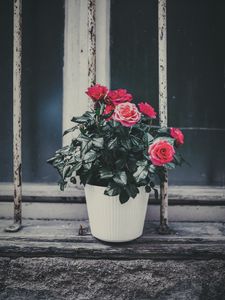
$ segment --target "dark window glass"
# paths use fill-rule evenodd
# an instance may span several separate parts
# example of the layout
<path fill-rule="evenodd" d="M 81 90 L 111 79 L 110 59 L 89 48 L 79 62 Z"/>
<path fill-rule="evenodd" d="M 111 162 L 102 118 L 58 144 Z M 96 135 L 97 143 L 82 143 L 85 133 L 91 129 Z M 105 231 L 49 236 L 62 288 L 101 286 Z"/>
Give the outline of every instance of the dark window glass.
<path fill-rule="evenodd" d="M 13 101 L 12 96 L 12 78 L 13 74 L 12 69 L 12 55 L 13 57 L 12 46 L 13 40 L 12 40 L 13 8 L 13 1 L 1 0 L 0 3 L 0 181 L 11 181 L 12 179 L 12 115 L 12 105 Z"/>
<path fill-rule="evenodd" d="M 136 1 L 125 0 L 121 1 L 117 0 L 111 0 L 111 35 L 110 39 L 111 59 L 111 89 L 126 88 L 135 96 L 134 102 L 139 102 L 147 99 L 157 110 L 158 106 L 158 73 L 157 26 L 157 1 L 147 0 Z"/>
<path fill-rule="evenodd" d="M 23 127 L 22 131 L 23 181 L 30 182 L 46 182 L 55 181 L 57 177 L 56 173 L 51 167 L 46 164 L 46 160 L 57 148 L 61 146 L 62 116 L 62 85 L 63 51 L 64 13 L 64 0 L 23 0 L 23 23 L 22 90 L 22 121 Z M 1 0 L 0 5 L 0 21 L 2 24 L 0 31 L 1 41 L 0 58 L 5 64 L 1 64 L 0 75 L 3 80 L 0 80 L 1 88 L 0 100 L 1 114 L 0 119 L 3 125 L 0 131 L 0 142 L 1 146 L 0 153 L 0 181 L 12 181 L 12 60 L 13 8 L 12 1 L 5 0 Z"/>
<path fill-rule="evenodd" d="M 224 72 L 225 34 L 225 1 L 199 0 L 172 0 L 167 2 L 168 34 L 168 114 L 169 126 L 182 128 L 185 135 L 185 144 L 182 150 L 184 156 L 192 165 L 191 167 L 185 166 L 170 172 L 170 184 L 225 185 L 225 120 L 224 116 L 225 106 Z M 136 96 L 136 103 L 147 99 L 158 111 L 158 79 L 157 0 L 122 0 L 111 0 L 111 88 L 126 87 Z"/>

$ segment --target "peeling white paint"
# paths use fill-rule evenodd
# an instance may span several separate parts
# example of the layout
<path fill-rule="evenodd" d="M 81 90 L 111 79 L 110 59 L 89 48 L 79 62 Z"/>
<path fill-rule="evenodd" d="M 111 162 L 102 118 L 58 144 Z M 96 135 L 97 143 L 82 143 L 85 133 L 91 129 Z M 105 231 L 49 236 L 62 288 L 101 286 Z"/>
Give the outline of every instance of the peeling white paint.
<path fill-rule="evenodd" d="M 14 223 L 18 223 L 21 224 L 22 204 L 22 168 L 21 145 L 21 83 L 21 75 L 22 63 L 21 65 L 22 57 L 22 0 L 14 0 L 14 14 L 13 41 L 14 45 L 13 46 L 13 164 L 14 186 Z"/>
<path fill-rule="evenodd" d="M 167 29 L 166 16 L 167 18 L 166 9 L 166 0 L 158 0 L 158 44 L 159 64 L 158 68 L 159 74 L 159 111 L 160 127 L 167 127 Z M 160 215 L 160 219 L 161 231 L 163 232 L 167 231 L 168 223 L 168 175 L 167 180 L 161 185 L 160 192 L 161 200 Z"/>
<path fill-rule="evenodd" d="M 85 92 L 90 82 L 93 78 L 95 71 L 96 73 L 97 83 L 109 85 L 109 40 L 110 36 L 109 31 L 110 0 L 97 0 L 96 3 L 96 55 L 96 67 L 91 65 L 92 71 L 90 79 L 88 73 L 89 66 L 92 62 L 91 58 L 93 54 L 89 46 L 93 49 L 94 43 L 93 36 L 88 38 L 88 31 L 88 19 L 89 23 L 93 22 L 93 17 L 94 11 L 90 14 L 88 14 L 88 0 L 65 0 L 65 19 L 64 42 L 64 61 L 63 84 L 63 131 L 69 128 L 73 125 L 70 121 L 73 116 L 78 116 L 84 113 L 89 108 L 90 102 Z M 71 134 L 67 134 L 63 139 L 63 144 L 65 145 L 69 143 L 71 139 Z"/>

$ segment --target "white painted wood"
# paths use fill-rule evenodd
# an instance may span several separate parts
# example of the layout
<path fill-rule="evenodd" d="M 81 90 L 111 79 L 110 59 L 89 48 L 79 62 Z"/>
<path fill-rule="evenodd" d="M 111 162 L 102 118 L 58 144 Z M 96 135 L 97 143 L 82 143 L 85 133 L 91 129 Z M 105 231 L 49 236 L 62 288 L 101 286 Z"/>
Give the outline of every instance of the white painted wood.
<path fill-rule="evenodd" d="M 96 82 L 103 85 L 110 87 L 110 0 L 96 0 Z"/>
<path fill-rule="evenodd" d="M 211 202 L 220 200 L 225 201 L 225 187 L 197 186 L 170 186 L 169 193 L 169 198 L 175 200 L 186 200 L 213 201 Z M 23 185 L 23 197 L 47 197 L 51 198 L 58 197 L 64 198 L 71 197 L 84 197 L 84 192 L 83 187 L 77 187 L 73 186 L 66 188 L 64 192 L 60 191 L 59 186 L 55 184 L 25 183 Z M 0 198 L 11 196 L 13 196 L 13 183 L 0 183 Z M 153 193 L 149 197 L 153 199 Z"/>
<path fill-rule="evenodd" d="M 166 9 L 166 0 L 158 0 L 158 45 L 159 63 L 158 67 L 159 75 L 159 112 L 160 126 L 163 127 L 167 127 L 167 27 L 166 16 L 167 18 Z"/>
<path fill-rule="evenodd" d="M 167 127 L 167 24 L 166 20 L 167 16 L 166 11 L 166 0 L 158 0 L 158 45 L 159 63 L 158 67 L 159 77 L 159 119 L 161 127 Z M 161 206 L 160 211 L 160 228 L 162 233 L 168 231 L 168 175 L 167 173 L 165 182 L 162 183 L 160 189 Z"/>
<path fill-rule="evenodd" d="M 96 0 L 88 0 L 88 85 L 91 86 L 95 84 L 96 84 Z"/>
<path fill-rule="evenodd" d="M 86 204 L 76 204 L 54 203 L 38 203 L 23 203 L 23 218 L 34 219 L 66 219 L 75 220 L 86 219 L 88 218 L 87 213 Z M 12 214 L 12 204 L 10 203 L 0 202 L 0 218 L 10 219 Z"/>
<path fill-rule="evenodd" d="M 65 20 L 64 43 L 64 56 L 63 89 L 63 131 L 69 128 L 73 125 L 70 121 L 73 116 L 78 116 L 84 113 L 90 106 L 90 102 L 85 92 L 89 84 L 88 75 L 88 0 L 65 0 Z M 97 0 L 96 5 L 96 12 L 97 16 L 96 23 L 96 35 L 97 59 L 96 63 L 97 79 L 100 84 L 109 84 L 109 27 L 110 1 Z M 63 145 L 70 143 L 72 134 L 68 134 L 63 139 Z"/>
<path fill-rule="evenodd" d="M 13 35 L 13 164 L 14 186 L 14 223 L 21 224 L 22 212 L 22 161 L 21 138 L 21 103 L 21 81 L 22 59 L 22 0 L 14 0 L 14 15 L 13 22 L 14 20 Z"/>
<path fill-rule="evenodd" d="M 85 92 L 88 85 L 88 73 L 87 50 L 87 0 L 65 0 L 65 19 L 64 42 L 64 59 L 63 82 L 63 131 L 73 126 L 70 119 L 74 116 L 78 116 L 85 112 L 88 108 L 88 98 Z M 71 135 L 69 134 L 63 138 L 63 144 L 65 145 L 70 143 Z"/>
<path fill-rule="evenodd" d="M 84 220 L 88 219 L 87 210 L 85 204 L 57 203 L 23 203 L 23 219 L 51 219 L 80 220 Z M 206 222 L 225 222 L 225 206 L 197 206 L 183 205 L 181 206 L 169 206 L 170 221 L 179 221 L 183 222 L 187 221 Z M 11 219 L 12 211 L 12 204 L 7 202 L 0 202 L 0 218 Z M 159 220 L 160 209 L 159 205 L 149 205 L 148 208 L 146 218 L 148 220 L 155 221 Z"/>

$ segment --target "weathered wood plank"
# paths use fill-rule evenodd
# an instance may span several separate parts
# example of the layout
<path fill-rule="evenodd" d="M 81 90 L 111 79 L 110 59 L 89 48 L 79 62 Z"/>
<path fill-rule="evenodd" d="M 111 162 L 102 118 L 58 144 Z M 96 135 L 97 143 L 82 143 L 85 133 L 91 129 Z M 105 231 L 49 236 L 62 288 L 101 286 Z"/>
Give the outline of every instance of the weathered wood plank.
<path fill-rule="evenodd" d="M 168 243 L 162 244 L 148 244 L 150 243 L 131 245 L 113 245 L 105 244 L 100 242 L 96 243 L 75 243 L 68 242 L 64 243 L 60 242 L 52 242 L 31 241 L 27 242 L 15 241 L 7 242 L 9 241 L 1 241 L 0 250 L 0 257 L 39 257 L 43 256 L 52 257 L 56 256 L 65 257 L 70 257 L 80 259 L 124 259 L 128 260 L 133 259 L 152 259 L 161 260 L 176 259 L 180 260 L 191 259 L 197 260 L 219 259 L 225 259 L 225 246 L 220 244 L 173 244 L 168 245 Z"/>
<path fill-rule="evenodd" d="M 13 169 L 14 191 L 14 224 L 6 228 L 7 231 L 17 231 L 21 228 L 22 218 L 22 164 L 21 135 L 22 131 L 21 116 L 21 88 L 22 56 L 22 0 L 14 0 L 14 16 L 13 20 L 14 24 L 13 33 Z"/>
<path fill-rule="evenodd" d="M 225 187 L 199 186 L 170 186 L 168 193 L 168 196 L 170 201 L 170 205 L 177 204 L 184 205 L 190 204 L 197 205 L 206 204 L 204 205 L 215 204 L 216 205 L 225 203 Z M 60 191 L 58 184 L 39 184 L 23 183 L 23 201 L 36 201 L 40 202 L 51 201 L 67 201 L 71 202 L 84 203 L 84 191 L 82 187 L 76 187 L 74 186 L 66 188 L 64 192 Z M 13 184 L 7 183 L 0 183 L 0 201 L 11 201 L 13 198 Z M 153 195 L 150 194 L 151 203 L 157 203 L 154 199 Z"/>
<path fill-rule="evenodd" d="M 167 19 L 166 4 L 167 4 L 166 0 L 158 0 L 158 48 L 159 60 L 158 64 L 159 80 L 159 115 L 160 127 L 168 127 L 167 120 L 167 26 L 166 17 Z M 164 182 L 161 183 L 160 188 L 160 197 L 161 201 L 160 212 L 160 232 L 163 234 L 169 232 L 168 221 L 168 174 L 167 174 Z"/>
<path fill-rule="evenodd" d="M 89 86 L 94 85 L 96 82 L 96 1 L 94 0 L 88 0 L 88 72 Z"/>
<path fill-rule="evenodd" d="M 37 203 L 39 202 L 32 203 L 24 202 L 23 205 L 23 219 L 45 219 L 74 220 L 83 220 L 88 218 L 87 213 L 86 205 L 77 203 L 56 203 L 52 202 L 46 203 Z M 213 206 L 185 205 L 170 205 L 169 208 L 170 220 L 183 222 L 187 221 L 206 222 L 224 222 L 225 218 L 225 206 L 217 205 Z M 156 221 L 159 220 L 159 205 L 154 205 L 150 204 L 147 209 L 146 220 Z M 7 202 L 0 202 L 0 218 L 4 218 L 11 219 L 11 213 L 12 207 L 11 203 Z"/>
<path fill-rule="evenodd" d="M 214 258 L 225 259 L 225 223 L 187 223 L 171 222 L 172 234 L 163 236 L 158 233 L 158 223 L 150 222 L 146 223 L 143 237 L 129 243 L 120 243 L 116 244 L 104 243 L 92 237 L 87 229 L 85 236 L 79 236 L 78 234 L 80 223 L 85 228 L 89 227 L 88 221 L 75 221 L 71 222 L 61 221 L 27 221 L 22 232 L 12 234 L 6 233 L 3 229 L 8 221 L 0 221 L 0 256 L 13 257 L 18 257 L 23 256 L 28 257 L 47 256 L 51 257 L 56 256 L 92 259 L 146 259 L 155 259 L 159 260 L 170 259 L 204 259 L 205 260 Z"/>

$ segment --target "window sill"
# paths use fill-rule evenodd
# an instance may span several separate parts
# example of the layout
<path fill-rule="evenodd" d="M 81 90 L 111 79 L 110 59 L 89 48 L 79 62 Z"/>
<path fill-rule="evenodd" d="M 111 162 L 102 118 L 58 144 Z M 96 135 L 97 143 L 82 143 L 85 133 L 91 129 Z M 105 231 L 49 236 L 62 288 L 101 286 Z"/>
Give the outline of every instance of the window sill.
<path fill-rule="evenodd" d="M 146 222 L 143 236 L 133 242 L 116 244 L 104 243 L 91 236 L 88 221 L 64 221 L 25 220 L 21 231 L 16 233 L 8 233 L 3 230 L 12 222 L 8 220 L 0 220 L 0 257 L 53 257 L 57 256 L 62 257 L 71 257 L 79 259 L 110 259 L 114 260 L 127 259 L 125 260 L 139 259 L 168 260 L 166 259 L 184 260 L 188 259 L 207 260 L 215 258 L 220 259 L 225 259 L 225 223 L 177 222 L 171 222 L 170 226 L 173 232 L 171 235 L 159 235 L 157 231 L 158 223 L 154 222 Z M 80 224 L 87 230 L 83 236 L 78 235 Z"/>
<path fill-rule="evenodd" d="M 85 203 L 85 197 L 83 187 L 71 186 L 67 188 L 62 192 L 57 184 L 27 183 L 23 183 L 23 202 L 43 202 L 52 203 L 50 202 L 59 203 Z M 218 186 L 169 186 L 169 197 L 170 205 L 225 205 L 225 188 Z M 0 183 L 0 202 L 9 202 L 13 200 L 13 183 Z M 150 197 L 150 204 L 158 204 L 158 201 L 155 200 L 153 195 L 151 192 Z"/>

